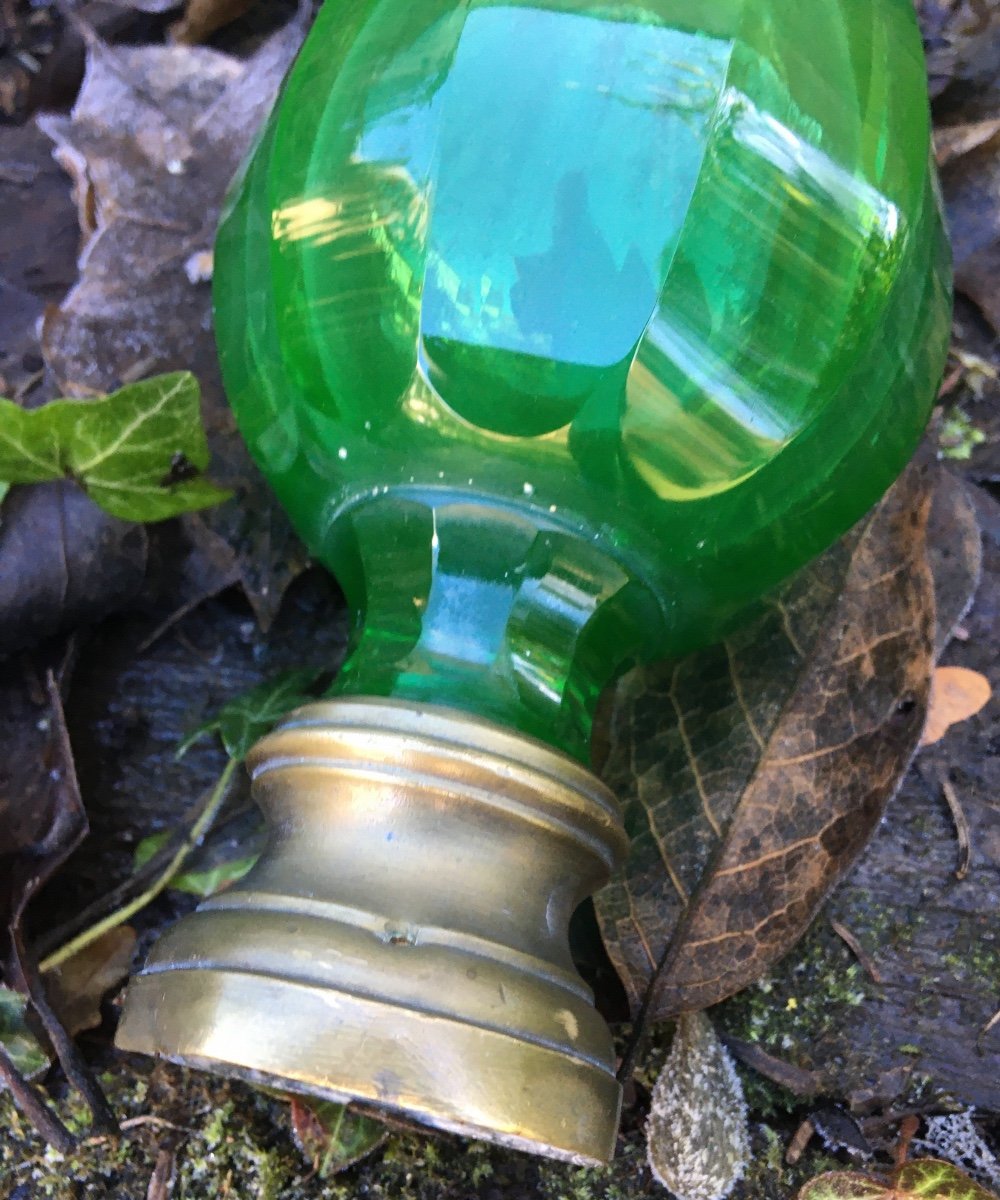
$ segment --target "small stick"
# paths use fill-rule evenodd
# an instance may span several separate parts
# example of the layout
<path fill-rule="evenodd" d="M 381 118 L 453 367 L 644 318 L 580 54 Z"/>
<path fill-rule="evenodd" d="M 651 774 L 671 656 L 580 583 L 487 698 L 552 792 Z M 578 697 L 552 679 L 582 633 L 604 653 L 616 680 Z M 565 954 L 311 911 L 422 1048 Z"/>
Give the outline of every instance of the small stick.
<path fill-rule="evenodd" d="M 158 1154 L 156 1164 L 147 1189 L 146 1200 L 165 1200 L 169 1197 L 172 1186 L 176 1162 L 175 1152 L 167 1148 L 161 1148 Z"/>
<path fill-rule="evenodd" d="M 893 1152 L 894 1162 L 897 1171 L 902 1170 L 908 1159 L 911 1143 L 920 1125 L 920 1119 L 914 1115 L 910 1115 L 903 1118 L 900 1124 L 898 1140 Z"/>
<path fill-rule="evenodd" d="M 77 1146 L 75 1140 L 69 1131 L 45 1103 L 38 1092 L 19 1072 L 1 1044 L 0 1046 L 0 1083 L 8 1088 L 18 1106 L 42 1137 L 63 1154 L 71 1154 Z"/>
<path fill-rule="evenodd" d="M 801 1158 L 809 1142 L 816 1132 L 815 1127 L 810 1120 L 806 1119 L 801 1123 L 791 1141 L 786 1152 L 785 1160 L 788 1165 L 796 1165 Z"/>
<path fill-rule="evenodd" d="M 91 1113 L 95 1127 L 105 1134 L 115 1135 L 119 1132 L 117 1121 L 104 1093 L 75 1043 L 50 1005 L 36 965 L 27 953 L 20 928 L 10 930 L 15 961 L 26 986 L 31 1005 L 44 1027 L 66 1076 L 83 1097 Z"/>
<path fill-rule="evenodd" d="M 884 977 L 864 949 L 858 939 L 846 926 L 835 920 L 831 919 L 830 924 L 832 930 L 848 947 L 874 983 L 878 985 L 884 984 Z"/>
<path fill-rule="evenodd" d="M 966 879 L 971 863 L 971 840 L 969 823 L 954 786 L 942 769 L 938 774 L 942 789 L 954 822 L 959 849 L 959 862 L 955 872 L 956 879 L 960 881 Z"/>
<path fill-rule="evenodd" d="M 982 1043 L 989 1034 L 1000 1022 L 1000 1011 L 998 1011 L 986 1024 L 980 1032 L 977 1039 L 977 1045 L 981 1046 Z"/>

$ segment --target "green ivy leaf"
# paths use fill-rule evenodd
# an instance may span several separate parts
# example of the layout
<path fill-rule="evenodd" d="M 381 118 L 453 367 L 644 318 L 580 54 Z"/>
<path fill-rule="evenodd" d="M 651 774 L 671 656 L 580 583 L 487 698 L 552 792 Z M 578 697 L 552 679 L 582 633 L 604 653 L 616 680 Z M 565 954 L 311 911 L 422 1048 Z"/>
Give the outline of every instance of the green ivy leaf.
<path fill-rule="evenodd" d="M 38 483 L 70 476 L 82 485 L 94 501 L 112 515 L 128 521 L 153 522 L 222 502 L 229 494 L 202 477 L 210 455 L 201 421 L 199 385 L 191 373 L 183 372 L 147 379 L 95 400 L 60 399 L 32 411 L 0 398 L 0 479 L 10 483 Z"/>
<path fill-rule="evenodd" d="M 296 1098 L 292 1099 L 292 1126 L 297 1145 L 320 1179 L 325 1179 L 355 1164 L 379 1147 L 388 1138 L 388 1129 L 379 1121 L 352 1110 L 349 1106 L 310 1098 Z"/>
<path fill-rule="evenodd" d="M 224 888 L 240 880 L 249 872 L 259 859 L 259 854 L 243 855 L 233 860 L 201 868 L 194 868 L 179 873 L 172 878 L 169 885 L 173 889 L 201 898 L 207 898 L 216 894 Z M 164 847 L 172 836 L 169 830 L 143 838 L 135 848 L 133 864 L 137 872 Z"/>
<path fill-rule="evenodd" d="M 25 1016 L 27 1001 L 24 996 L 0 984 L 0 1041 L 17 1070 L 27 1079 L 33 1079 L 49 1067 L 49 1058 L 26 1025 Z"/>
<path fill-rule="evenodd" d="M 307 668 L 284 672 L 227 703 L 216 715 L 189 734 L 178 747 L 177 758 L 182 757 L 192 745 L 203 737 L 213 733 L 219 736 L 229 756 L 237 762 L 242 762 L 253 745 L 292 709 L 311 700 L 308 690 L 324 672 Z"/>
<path fill-rule="evenodd" d="M 798 1200 L 999 1200 L 995 1195 L 975 1182 L 956 1166 L 938 1159 L 923 1159 L 906 1164 L 895 1172 L 890 1182 L 885 1182 L 854 1172 L 834 1172 L 819 1177 L 806 1184 L 799 1194 Z"/>
<path fill-rule="evenodd" d="M 170 886 L 177 892 L 184 892 L 205 901 L 233 883 L 237 883 L 257 865 L 258 854 L 246 854 L 229 862 L 180 872 L 170 880 Z M 133 869 L 140 870 L 159 851 L 170 841 L 170 834 L 168 829 L 165 833 L 155 833 L 139 842 L 132 860 Z"/>
<path fill-rule="evenodd" d="M 9 400 L 0 397 L 0 477 L 8 483 L 37 483 L 59 478 L 64 474 L 62 455 L 57 433 L 47 413 L 47 407 L 29 411 Z"/>

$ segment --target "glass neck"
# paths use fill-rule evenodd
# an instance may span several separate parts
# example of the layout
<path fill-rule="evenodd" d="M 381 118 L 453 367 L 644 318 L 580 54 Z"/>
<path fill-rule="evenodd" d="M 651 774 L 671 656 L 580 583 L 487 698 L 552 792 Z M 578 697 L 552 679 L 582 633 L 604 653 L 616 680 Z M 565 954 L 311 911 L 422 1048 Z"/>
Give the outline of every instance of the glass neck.
<path fill-rule="evenodd" d="M 640 657 L 643 642 L 657 642 L 660 614 L 648 591 L 585 534 L 545 526 L 536 513 L 479 502 L 442 502 L 388 495 L 353 510 L 339 521 L 338 576 L 360 616 L 352 650 L 332 692 L 336 695 L 370 695 L 451 706 L 523 731 L 587 763 L 594 710 L 604 686 Z"/>

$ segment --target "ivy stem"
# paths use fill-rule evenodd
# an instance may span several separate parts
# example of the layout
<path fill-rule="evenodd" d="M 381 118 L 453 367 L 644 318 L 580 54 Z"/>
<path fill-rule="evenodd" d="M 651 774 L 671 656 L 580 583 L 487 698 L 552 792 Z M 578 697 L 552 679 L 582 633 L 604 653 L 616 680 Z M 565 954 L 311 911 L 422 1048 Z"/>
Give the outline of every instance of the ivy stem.
<path fill-rule="evenodd" d="M 229 790 L 238 762 L 231 757 L 189 831 L 164 869 L 143 892 L 49 954 L 39 965 L 42 972 L 57 968 L 108 932 L 121 925 L 155 899 L 178 873 L 192 852 L 197 849 L 213 825 Z"/>

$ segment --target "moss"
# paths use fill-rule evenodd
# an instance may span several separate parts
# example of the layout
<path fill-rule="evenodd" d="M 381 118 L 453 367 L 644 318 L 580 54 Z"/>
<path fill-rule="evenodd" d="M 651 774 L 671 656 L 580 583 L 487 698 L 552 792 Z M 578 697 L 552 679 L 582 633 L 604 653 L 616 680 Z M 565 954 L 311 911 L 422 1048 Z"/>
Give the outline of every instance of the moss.
<path fill-rule="evenodd" d="M 845 1010 L 858 1007 L 868 998 L 869 988 L 863 969 L 842 941 L 824 925 L 813 928 L 793 955 L 773 973 L 715 1010 L 721 1028 L 733 1035 L 762 1046 L 791 1061 L 796 1061 L 798 1050 L 809 1051 L 816 1042 L 842 1022 Z M 807 1064 L 810 1054 L 802 1054 Z"/>

